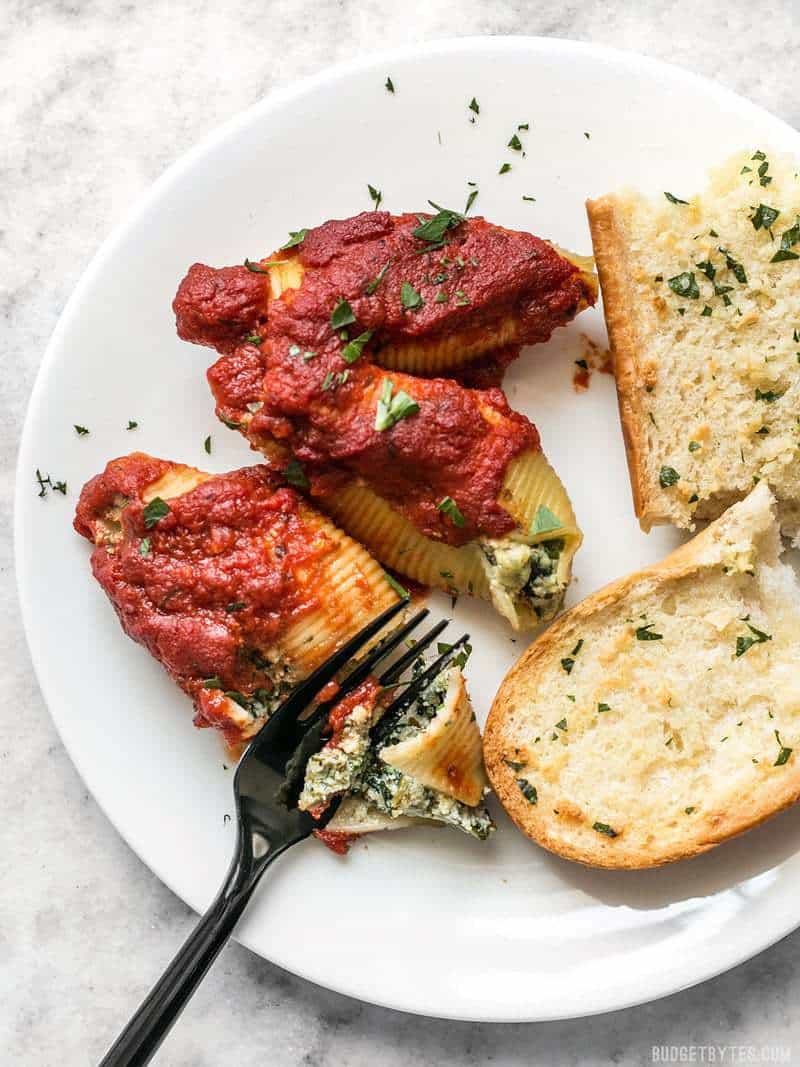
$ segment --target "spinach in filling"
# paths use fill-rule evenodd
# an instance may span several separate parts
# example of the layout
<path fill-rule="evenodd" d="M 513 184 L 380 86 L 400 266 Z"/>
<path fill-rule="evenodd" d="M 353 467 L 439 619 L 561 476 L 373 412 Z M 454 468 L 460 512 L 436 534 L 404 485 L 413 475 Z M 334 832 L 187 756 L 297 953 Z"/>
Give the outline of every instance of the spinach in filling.
<path fill-rule="evenodd" d="M 564 540 L 556 539 L 539 542 L 533 545 L 511 539 L 492 539 L 479 542 L 486 563 L 486 570 L 492 598 L 499 610 L 510 619 L 521 601 L 539 618 L 549 617 L 554 600 L 561 600 L 567 584 L 558 575 L 560 557 L 564 547 Z"/>

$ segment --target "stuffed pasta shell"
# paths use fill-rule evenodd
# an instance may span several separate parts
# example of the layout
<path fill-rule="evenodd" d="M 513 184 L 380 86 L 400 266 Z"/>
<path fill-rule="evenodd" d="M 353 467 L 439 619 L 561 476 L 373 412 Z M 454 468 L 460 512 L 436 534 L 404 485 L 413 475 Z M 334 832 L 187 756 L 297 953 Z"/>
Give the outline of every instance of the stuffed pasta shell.
<path fill-rule="evenodd" d="M 581 536 L 565 489 L 544 457 L 536 427 L 510 407 L 500 388 L 467 388 L 462 379 L 480 364 L 484 380 L 491 380 L 491 361 L 502 367 L 521 344 L 542 340 L 595 299 L 596 285 L 586 266 L 537 238 L 442 210 L 432 218 L 376 212 L 294 233 L 290 248 L 242 268 L 191 267 L 174 301 L 179 335 L 224 353 L 208 374 L 220 418 L 276 463 L 325 510 L 388 565 L 420 582 L 489 599 L 515 628 L 528 628 L 553 616 L 560 606 Z"/>
<path fill-rule="evenodd" d="M 489 788 L 483 764 L 481 738 L 460 666 L 446 668 L 398 720 L 388 723 L 382 718 L 386 700 L 374 680 L 367 681 L 332 710 L 332 738 L 307 763 L 304 787 L 298 802 L 301 809 L 320 814 L 334 798 L 343 798 L 333 818 L 318 836 L 336 851 L 345 851 L 356 837 L 369 832 L 433 823 L 454 827 L 483 841 L 495 827 L 482 802 Z"/>
<path fill-rule="evenodd" d="M 125 632 L 151 652 L 195 704 L 195 725 L 218 728 L 234 749 L 254 736 L 288 691 L 374 618 L 398 600 L 396 584 L 361 546 L 306 502 L 275 473 L 260 465 L 217 476 L 138 452 L 109 462 L 104 471 L 85 485 L 77 507 L 75 529 L 93 543 L 91 569 L 115 609 Z"/>

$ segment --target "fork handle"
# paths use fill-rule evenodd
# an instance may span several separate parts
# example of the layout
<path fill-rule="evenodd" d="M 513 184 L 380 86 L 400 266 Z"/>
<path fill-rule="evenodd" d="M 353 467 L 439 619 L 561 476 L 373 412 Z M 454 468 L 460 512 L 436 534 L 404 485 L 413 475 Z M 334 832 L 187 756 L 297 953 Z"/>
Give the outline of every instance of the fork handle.
<path fill-rule="evenodd" d="M 141 1067 L 150 1061 L 212 964 L 226 943 L 249 901 L 262 873 L 277 855 L 277 851 L 263 857 L 257 867 L 245 871 L 235 859 L 224 885 L 211 905 L 125 1028 L 101 1061 L 99 1067 Z"/>

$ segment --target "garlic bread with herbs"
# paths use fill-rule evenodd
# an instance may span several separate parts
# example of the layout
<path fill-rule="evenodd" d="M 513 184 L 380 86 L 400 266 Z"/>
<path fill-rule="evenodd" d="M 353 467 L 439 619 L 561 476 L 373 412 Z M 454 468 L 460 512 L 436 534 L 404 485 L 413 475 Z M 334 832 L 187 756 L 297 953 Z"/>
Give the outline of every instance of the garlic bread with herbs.
<path fill-rule="evenodd" d="M 650 198 L 629 190 L 586 202 L 611 346 L 636 513 L 644 531 L 663 523 L 693 529 L 695 520 L 714 519 L 761 480 L 767 481 L 778 500 L 783 531 L 796 537 L 800 522 L 800 165 L 790 158 L 756 148 L 735 155 L 711 173 L 707 188 L 694 195 L 679 187 Z"/>
<path fill-rule="evenodd" d="M 504 680 L 492 707 L 484 735 L 485 763 L 492 787 L 517 826 L 535 842 L 564 857 L 599 867 L 638 868 L 654 866 L 700 853 L 758 823 L 798 800 L 800 793 L 800 589 L 794 570 L 780 559 L 781 544 L 774 498 L 764 481 L 714 523 L 659 563 L 610 584 L 561 616 L 526 652 Z"/>

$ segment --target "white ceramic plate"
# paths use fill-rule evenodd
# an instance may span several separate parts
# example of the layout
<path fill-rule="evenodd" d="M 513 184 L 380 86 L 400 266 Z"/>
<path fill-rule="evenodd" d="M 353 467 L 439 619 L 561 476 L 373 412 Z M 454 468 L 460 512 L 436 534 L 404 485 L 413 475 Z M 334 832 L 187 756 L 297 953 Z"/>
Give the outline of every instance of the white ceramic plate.
<path fill-rule="evenodd" d="M 41 687 L 65 744 L 93 794 L 134 850 L 173 890 L 198 911 L 208 906 L 227 867 L 234 831 L 222 818 L 230 809 L 232 773 L 212 732 L 192 729 L 190 706 L 147 653 L 124 637 L 108 602 L 89 574 L 87 544 L 69 529 L 78 489 L 106 460 L 136 448 L 220 472 L 255 460 L 239 436 L 216 423 L 204 373 L 214 355 L 176 339 L 170 304 L 178 281 L 193 260 L 222 265 L 269 253 L 294 229 L 370 208 L 366 182 L 380 188 L 390 210 L 424 209 L 427 199 L 462 209 L 471 180 L 481 189 L 474 211 L 506 226 L 526 228 L 579 252 L 591 252 L 583 199 L 627 183 L 682 195 L 701 183 L 707 165 L 744 145 L 800 149 L 798 133 L 744 100 L 677 69 L 625 53 L 557 40 L 485 38 L 438 43 L 340 67 L 279 92 L 237 118 L 169 170 L 101 249 L 72 296 L 46 353 L 31 401 L 20 454 L 16 522 L 19 585 L 28 639 Z M 712 976 L 761 950 L 800 924 L 800 810 L 707 855 L 657 872 L 594 872 L 555 858 L 525 840 L 498 811 L 499 833 L 485 846 L 449 831 L 426 830 L 375 836 L 343 860 L 310 841 L 273 867 L 236 936 L 254 951 L 300 975 L 364 1000 L 431 1015 L 482 1020 L 539 1020 L 590 1014 L 652 999 Z M 568 487 L 587 538 L 577 561 L 573 600 L 665 553 L 676 536 L 663 530 L 644 537 L 634 519 L 611 378 L 595 374 L 589 392 L 577 396 L 570 382 L 584 332 L 604 344 L 602 313 L 595 309 L 516 362 L 506 382 L 510 400 L 538 424 L 548 453 Z M 467 671 L 476 707 L 482 720 L 503 675 L 524 647 L 486 606 L 461 600 L 451 633 L 470 628 L 476 648 Z M 68 497 L 36 498 L 36 467 L 68 482 Z M 505 147 L 521 123 L 525 158 Z M 473 124 L 466 104 L 475 96 L 481 109 Z M 211 432 L 215 445 L 209 461 L 202 440 Z M 76 437 L 73 422 L 90 427 L 89 437 Z M 397 93 L 383 89 L 390 74 Z"/>

